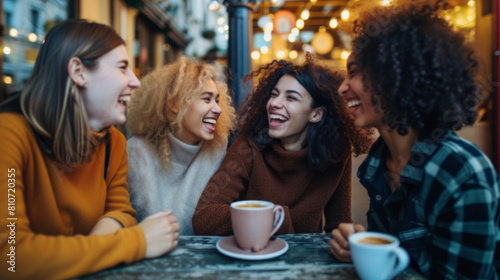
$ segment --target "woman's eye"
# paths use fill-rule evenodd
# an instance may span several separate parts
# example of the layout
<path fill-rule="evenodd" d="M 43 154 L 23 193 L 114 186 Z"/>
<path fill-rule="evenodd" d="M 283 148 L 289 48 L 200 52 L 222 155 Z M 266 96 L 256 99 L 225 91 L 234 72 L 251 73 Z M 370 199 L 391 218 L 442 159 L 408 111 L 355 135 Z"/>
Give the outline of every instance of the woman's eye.
<path fill-rule="evenodd" d="M 214 101 L 218 104 L 219 103 L 219 99 L 217 99 Z"/>
<path fill-rule="evenodd" d="M 271 95 L 271 97 L 275 97 L 279 95 L 275 92 L 272 92 Z"/>
<path fill-rule="evenodd" d="M 287 99 L 290 100 L 295 101 L 298 99 L 292 96 L 288 96 Z"/>

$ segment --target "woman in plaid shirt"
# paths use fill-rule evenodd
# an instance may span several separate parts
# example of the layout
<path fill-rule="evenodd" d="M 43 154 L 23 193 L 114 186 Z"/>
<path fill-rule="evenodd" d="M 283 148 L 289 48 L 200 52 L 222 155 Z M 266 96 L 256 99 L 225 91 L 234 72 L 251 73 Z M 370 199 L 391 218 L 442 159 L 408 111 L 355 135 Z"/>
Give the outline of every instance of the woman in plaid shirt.
<path fill-rule="evenodd" d="M 376 127 L 380 133 L 380 137 L 374 144 L 358 172 L 361 182 L 370 195 L 370 208 L 367 214 L 368 230 L 384 232 L 396 235 L 410 255 L 412 266 L 431 279 L 498 279 L 498 263 L 500 254 L 499 203 L 500 199 L 499 178 L 488 158 L 474 145 L 456 135 L 454 131 L 474 123 L 477 117 L 476 106 L 480 97 L 480 89 L 474 79 L 477 69 L 477 62 L 472 56 L 472 48 L 467 45 L 463 36 L 452 31 L 448 23 L 437 16 L 437 11 L 444 6 L 439 0 L 435 7 L 417 5 L 388 7 L 362 15 L 355 28 L 356 36 L 353 42 L 353 51 L 347 62 L 347 76 L 338 93 L 346 99 L 358 127 Z M 332 232 L 331 247 L 334 256 L 341 261 L 351 261 L 347 238 L 353 232 L 366 230 L 360 225 L 342 224 Z"/>

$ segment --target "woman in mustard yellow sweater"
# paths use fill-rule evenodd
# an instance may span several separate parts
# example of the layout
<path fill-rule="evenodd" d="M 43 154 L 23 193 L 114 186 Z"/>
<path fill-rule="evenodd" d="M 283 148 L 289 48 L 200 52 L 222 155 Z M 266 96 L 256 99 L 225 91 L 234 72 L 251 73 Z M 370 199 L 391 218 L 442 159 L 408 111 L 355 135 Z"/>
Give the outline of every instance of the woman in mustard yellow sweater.
<path fill-rule="evenodd" d="M 122 263 L 130 263 L 146 257 L 155 257 L 168 252 L 177 246 L 179 227 L 176 217 L 167 212 L 160 212 L 147 218 L 137 226 L 136 213 L 130 204 L 127 181 L 127 166 L 126 139 L 113 125 L 125 123 L 125 106 L 132 93 L 140 84 L 128 66 L 128 59 L 123 39 L 110 27 L 82 20 L 64 22 L 55 26 L 47 35 L 39 53 L 31 76 L 22 92 L 9 98 L 0 108 L 0 182 L 2 190 L 0 196 L 0 249 L 0 278 L 56 279 L 69 278 L 98 271 Z"/>

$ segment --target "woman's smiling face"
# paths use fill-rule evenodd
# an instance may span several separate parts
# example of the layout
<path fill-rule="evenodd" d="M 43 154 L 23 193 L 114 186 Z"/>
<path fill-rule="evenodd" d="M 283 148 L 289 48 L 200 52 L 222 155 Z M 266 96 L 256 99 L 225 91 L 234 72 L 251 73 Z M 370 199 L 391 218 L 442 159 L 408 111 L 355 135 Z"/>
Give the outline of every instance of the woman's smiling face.
<path fill-rule="evenodd" d="M 304 142 L 311 122 L 316 122 L 321 120 L 322 113 L 317 121 L 317 113 L 320 108 L 311 109 L 313 100 L 308 91 L 291 75 L 284 75 L 278 82 L 272 92 L 266 107 L 268 115 L 269 135 L 273 138 L 280 139 L 284 147 L 289 150 L 292 146 L 294 150 L 299 147 L 302 147 Z"/>
<path fill-rule="evenodd" d="M 364 75 L 361 70 L 359 64 L 357 63 L 354 55 L 350 55 L 347 61 L 347 75 L 338 90 L 340 96 L 346 98 L 349 107 L 355 119 L 355 125 L 362 128 L 369 127 L 376 127 L 378 128 L 384 125 L 382 120 L 383 112 L 379 107 L 378 112 L 372 102 L 372 92 L 364 86 L 363 79 Z"/>

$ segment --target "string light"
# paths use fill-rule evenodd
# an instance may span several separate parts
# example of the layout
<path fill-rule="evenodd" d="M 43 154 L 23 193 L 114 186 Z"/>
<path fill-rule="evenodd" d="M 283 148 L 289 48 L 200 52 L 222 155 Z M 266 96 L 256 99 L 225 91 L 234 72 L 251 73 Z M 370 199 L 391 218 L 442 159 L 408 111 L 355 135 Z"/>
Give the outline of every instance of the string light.
<path fill-rule="evenodd" d="M 342 59 L 347 60 L 348 56 L 349 58 L 350 53 L 348 51 L 344 50 L 341 52 L 341 57 Z"/>
<path fill-rule="evenodd" d="M 12 82 L 12 77 L 8 76 L 4 76 L 4 80 L 3 78 L 5 84 L 11 84 Z"/>
<path fill-rule="evenodd" d="M 277 58 L 279 59 L 283 59 L 285 56 L 285 52 L 283 51 L 278 51 L 277 54 Z"/>
<path fill-rule="evenodd" d="M 9 35 L 12 37 L 17 37 L 18 35 L 18 30 L 14 28 L 11 28 L 9 32 Z"/>
<path fill-rule="evenodd" d="M 28 36 L 28 40 L 32 42 L 36 42 L 38 38 L 38 36 L 36 34 L 32 33 L 31 32 Z"/>
<path fill-rule="evenodd" d="M 11 49 L 10 48 L 6 46 L 6 47 L 3 48 L 3 50 L 4 54 L 9 55 L 11 53 Z"/>
<path fill-rule="evenodd" d="M 349 11 L 346 9 L 344 9 L 341 13 L 341 17 L 344 21 L 349 19 Z"/>
<path fill-rule="evenodd" d="M 296 22 L 296 27 L 300 29 L 304 28 L 304 20 L 302 19 L 298 19 Z"/>
<path fill-rule="evenodd" d="M 269 50 L 267 46 L 263 46 L 260 48 L 260 52 L 263 54 L 267 54 Z"/>
<path fill-rule="evenodd" d="M 309 17 L 310 16 L 309 9 L 308 10 L 307 8 L 303 10 L 301 14 L 301 18 L 304 20 L 307 20 Z"/>
<path fill-rule="evenodd" d="M 338 26 L 338 22 L 336 18 L 332 18 L 329 23 L 329 26 L 333 29 L 337 27 Z"/>
<path fill-rule="evenodd" d="M 218 1 L 214 0 L 213 0 L 209 2 L 208 6 L 208 10 L 214 12 L 218 11 L 219 10 L 221 5 Z"/>
<path fill-rule="evenodd" d="M 292 34 L 295 36 L 297 36 L 301 33 L 300 32 L 298 28 L 292 28 L 291 33 Z"/>
<path fill-rule="evenodd" d="M 296 36 L 294 36 L 291 32 L 288 36 L 288 41 L 292 43 L 296 41 Z"/>
<path fill-rule="evenodd" d="M 253 60 L 258 60 L 260 57 L 260 55 L 259 51 L 255 50 L 253 52 L 252 50 L 251 56 Z"/>
<path fill-rule="evenodd" d="M 290 51 L 289 56 L 291 59 L 295 59 L 299 56 L 298 55 L 297 51 L 293 50 L 291 51 Z"/>

